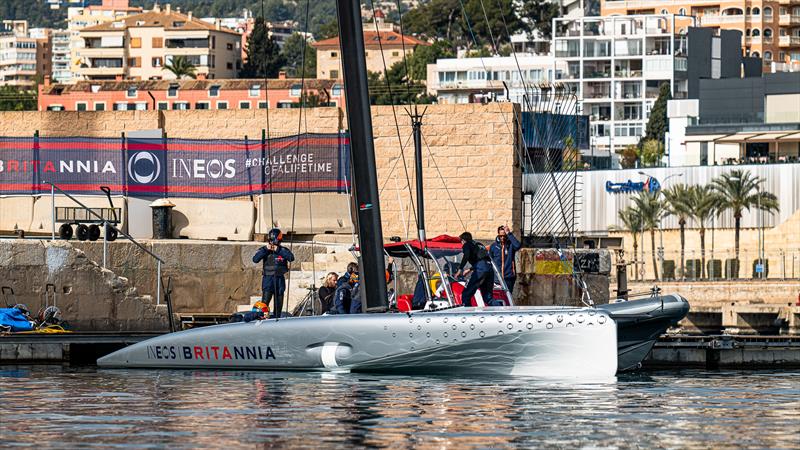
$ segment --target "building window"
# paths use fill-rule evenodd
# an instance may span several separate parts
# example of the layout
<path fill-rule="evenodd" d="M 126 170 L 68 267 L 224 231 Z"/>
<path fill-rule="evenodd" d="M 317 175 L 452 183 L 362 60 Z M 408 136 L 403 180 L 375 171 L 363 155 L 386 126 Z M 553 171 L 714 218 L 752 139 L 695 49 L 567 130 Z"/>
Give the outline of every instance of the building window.
<path fill-rule="evenodd" d="M 239 109 L 250 109 L 251 103 L 248 101 L 240 101 L 239 104 Z"/>
<path fill-rule="evenodd" d="M 753 37 L 757 37 L 761 34 L 759 29 L 753 29 L 751 33 L 752 38 Z"/>
<path fill-rule="evenodd" d="M 259 97 L 260 95 L 261 86 L 260 84 L 250 85 L 248 92 L 248 96 L 251 97 Z"/>
<path fill-rule="evenodd" d="M 678 12 L 679 15 L 686 15 L 686 9 L 684 8 L 680 8 Z"/>
<path fill-rule="evenodd" d="M 340 84 L 334 84 L 332 88 L 332 92 L 331 95 L 335 97 L 337 97 L 341 95 L 342 91 L 342 85 Z"/>
<path fill-rule="evenodd" d="M 752 9 L 752 15 L 755 16 L 759 16 L 760 14 L 760 9 L 757 7 L 756 7 Z"/>
<path fill-rule="evenodd" d="M 212 36 L 210 37 L 211 41 L 211 48 L 214 49 L 216 48 L 216 37 L 214 36 Z"/>
<path fill-rule="evenodd" d="M 661 9 L 660 13 L 663 14 L 668 14 L 668 11 L 665 9 Z"/>
<path fill-rule="evenodd" d="M 64 109 L 62 105 L 49 105 L 47 108 L 48 111 L 63 111 Z"/>
<path fill-rule="evenodd" d="M 177 97 L 178 93 L 178 88 L 180 87 L 176 84 L 171 84 L 168 89 L 167 96 L 170 97 Z"/>
<path fill-rule="evenodd" d="M 392 53 L 392 57 L 399 57 L 399 51 L 393 51 Z"/>
<path fill-rule="evenodd" d="M 153 37 L 152 40 L 152 48 L 163 48 L 163 38 L 159 37 Z"/>
<path fill-rule="evenodd" d="M 115 102 L 113 106 L 113 110 L 118 111 L 124 111 L 128 110 L 128 103 L 126 102 Z"/>
<path fill-rule="evenodd" d="M 773 35 L 771 28 L 765 28 L 763 34 L 765 38 L 771 38 Z"/>
<path fill-rule="evenodd" d="M 161 57 L 154 57 L 151 59 L 151 63 L 152 67 L 157 68 L 162 67 L 163 63 L 163 62 Z"/>
<path fill-rule="evenodd" d="M 76 102 L 75 109 L 77 111 L 87 111 L 87 103 L 85 102 Z"/>
<path fill-rule="evenodd" d="M 227 110 L 228 108 L 228 102 L 226 101 L 217 101 L 216 106 L 218 110 Z"/>
<path fill-rule="evenodd" d="M 771 51 L 765 51 L 764 54 L 764 60 L 767 61 L 772 61 L 772 55 Z"/>
<path fill-rule="evenodd" d="M 196 102 L 195 107 L 196 110 L 206 110 L 210 109 L 210 104 L 211 103 L 202 101 L 200 102 Z"/>
<path fill-rule="evenodd" d="M 220 87 L 219 85 L 214 85 L 209 88 L 209 97 L 219 97 Z"/>
<path fill-rule="evenodd" d="M 227 62 L 226 64 L 226 68 L 229 70 L 233 70 L 233 63 L 231 62 Z"/>
<path fill-rule="evenodd" d="M 104 111 L 106 110 L 106 106 L 105 102 L 94 102 L 94 111 Z"/>
<path fill-rule="evenodd" d="M 141 67 L 141 58 L 139 57 L 133 57 L 128 59 L 128 66 L 132 68 L 137 68 Z"/>
<path fill-rule="evenodd" d="M 132 37 L 130 43 L 131 48 L 141 48 L 141 38 L 137 37 Z"/>
<path fill-rule="evenodd" d="M 187 102 L 173 102 L 173 105 L 172 109 L 175 110 L 189 110 L 189 103 Z"/>
<path fill-rule="evenodd" d="M 331 70 L 330 73 L 330 79 L 337 79 L 339 78 L 339 74 L 338 70 Z"/>
<path fill-rule="evenodd" d="M 331 52 L 330 55 L 331 58 L 337 58 L 338 54 L 337 52 Z"/>
<path fill-rule="evenodd" d="M 302 89 L 302 85 L 298 84 L 295 84 L 291 86 L 290 92 L 290 96 L 295 97 L 299 97 L 301 94 Z"/>
<path fill-rule="evenodd" d="M 135 103 L 135 110 L 140 110 L 142 111 L 147 110 L 147 103 L 145 102 L 139 102 Z"/>
<path fill-rule="evenodd" d="M 268 103 L 265 101 L 259 101 L 258 104 L 258 109 L 268 109 Z"/>
<path fill-rule="evenodd" d="M 169 103 L 167 102 L 158 102 L 157 107 L 157 109 L 161 111 L 168 110 L 169 108 Z"/>
<path fill-rule="evenodd" d="M 233 44 L 231 43 L 227 43 L 226 45 L 226 49 L 229 50 L 233 50 Z"/>
<path fill-rule="evenodd" d="M 134 87 L 128 87 L 126 91 L 126 98 L 136 98 L 138 93 L 138 91 L 137 87 L 133 86 Z"/>
<path fill-rule="evenodd" d="M 765 20 L 769 20 L 769 18 L 771 18 L 773 13 L 773 9 L 770 7 L 765 7 L 763 11 L 763 15 L 765 16 Z"/>

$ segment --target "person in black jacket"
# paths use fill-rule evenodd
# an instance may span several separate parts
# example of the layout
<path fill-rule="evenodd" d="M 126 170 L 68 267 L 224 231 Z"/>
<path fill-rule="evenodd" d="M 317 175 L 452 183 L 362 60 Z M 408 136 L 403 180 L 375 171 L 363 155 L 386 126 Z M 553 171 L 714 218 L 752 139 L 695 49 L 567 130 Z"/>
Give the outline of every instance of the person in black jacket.
<path fill-rule="evenodd" d="M 480 290 L 484 303 L 488 305 L 492 299 L 492 295 L 494 275 L 491 266 L 489 254 L 485 246 L 479 242 L 473 240 L 471 233 L 465 232 L 459 236 L 462 244 L 463 257 L 460 263 L 458 272 L 454 275 L 457 279 L 471 271 L 465 271 L 465 267 L 468 262 L 471 266 L 472 274 L 462 294 L 462 306 L 472 306 L 471 301 L 476 291 Z"/>
<path fill-rule="evenodd" d="M 329 272 L 326 276 L 323 283 L 323 286 L 319 288 L 318 295 L 321 307 L 321 313 L 328 312 L 333 306 L 334 293 L 335 293 L 337 284 L 338 276 L 335 272 Z"/>
<path fill-rule="evenodd" d="M 274 296 L 275 301 L 273 310 L 274 317 L 281 318 L 283 303 L 283 297 L 286 289 L 285 276 L 289 269 L 288 263 L 294 261 L 294 254 L 288 249 L 281 246 L 282 234 L 280 230 L 276 228 L 268 232 L 268 245 L 261 247 L 256 253 L 252 259 L 254 263 L 262 262 L 263 271 L 262 280 L 262 301 L 268 305 Z"/>
<path fill-rule="evenodd" d="M 350 263 L 347 268 L 347 272 L 337 281 L 337 286 L 334 294 L 332 310 L 328 311 L 332 314 L 352 314 L 361 312 L 361 304 L 359 292 L 360 290 L 358 285 L 359 279 L 359 269 L 357 263 Z"/>

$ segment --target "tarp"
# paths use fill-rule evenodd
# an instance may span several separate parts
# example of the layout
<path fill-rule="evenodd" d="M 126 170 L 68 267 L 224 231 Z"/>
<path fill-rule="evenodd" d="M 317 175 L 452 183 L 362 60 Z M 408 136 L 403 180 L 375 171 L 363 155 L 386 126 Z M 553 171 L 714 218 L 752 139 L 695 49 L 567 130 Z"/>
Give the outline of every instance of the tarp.
<path fill-rule="evenodd" d="M 45 182 L 53 182 L 69 194 L 99 194 L 99 186 L 108 186 L 114 194 L 147 197 L 176 197 L 221 198 L 265 193 L 300 192 L 345 192 L 349 186 L 349 140 L 345 134 L 305 134 L 260 140 L 205 140 L 170 138 L 88 138 L 0 137 L 0 195 L 49 193 L 51 187 Z"/>
<path fill-rule="evenodd" d="M 0 326 L 10 327 L 12 332 L 29 331 L 33 329 L 30 322 L 26 318 L 22 311 L 16 308 L 0 308 Z"/>

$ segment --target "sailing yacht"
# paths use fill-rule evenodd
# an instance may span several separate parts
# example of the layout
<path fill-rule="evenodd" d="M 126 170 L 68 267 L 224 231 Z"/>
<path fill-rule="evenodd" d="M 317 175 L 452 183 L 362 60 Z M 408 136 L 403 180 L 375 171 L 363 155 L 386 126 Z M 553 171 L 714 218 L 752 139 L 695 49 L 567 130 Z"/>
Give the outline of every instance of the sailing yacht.
<path fill-rule="evenodd" d="M 553 378 L 612 378 L 617 370 L 617 326 L 609 313 L 595 308 L 503 307 L 459 307 L 430 311 L 388 312 L 382 233 L 362 27 L 358 0 L 337 0 L 348 122 L 350 128 L 354 192 L 357 209 L 366 314 L 284 318 L 213 326 L 163 335 L 133 345 L 99 359 L 100 367 L 221 368 L 280 370 L 369 371 L 401 373 L 415 373 L 520 375 Z"/>

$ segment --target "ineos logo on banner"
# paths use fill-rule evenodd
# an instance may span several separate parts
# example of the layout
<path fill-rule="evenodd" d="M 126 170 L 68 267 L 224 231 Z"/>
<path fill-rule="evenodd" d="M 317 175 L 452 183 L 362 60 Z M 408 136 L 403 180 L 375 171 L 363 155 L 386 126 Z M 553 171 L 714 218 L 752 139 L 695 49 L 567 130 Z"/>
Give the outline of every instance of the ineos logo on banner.
<path fill-rule="evenodd" d="M 158 157 L 152 153 L 147 151 L 141 151 L 132 155 L 128 161 L 128 174 L 131 179 L 141 184 L 149 184 L 158 179 L 161 172 L 161 164 Z"/>

